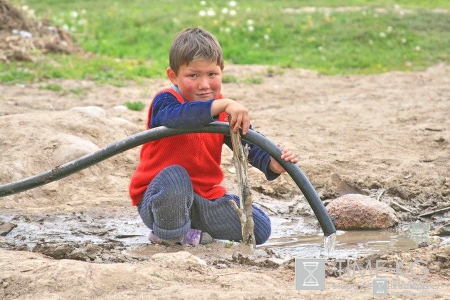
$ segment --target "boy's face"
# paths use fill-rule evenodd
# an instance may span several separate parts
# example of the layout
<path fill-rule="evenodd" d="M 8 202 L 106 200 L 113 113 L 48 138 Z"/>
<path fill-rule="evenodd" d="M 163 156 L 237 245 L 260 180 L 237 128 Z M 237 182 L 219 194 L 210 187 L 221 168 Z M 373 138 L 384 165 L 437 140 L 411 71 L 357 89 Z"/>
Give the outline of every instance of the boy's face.
<path fill-rule="evenodd" d="M 204 101 L 213 99 L 217 99 L 221 89 L 222 71 L 219 65 L 215 61 L 203 60 L 195 60 L 186 65 L 180 67 L 177 74 L 170 68 L 167 69 L 167 75 L 173 84 L 178 87 L 183 97 L 188 101 Z"/>

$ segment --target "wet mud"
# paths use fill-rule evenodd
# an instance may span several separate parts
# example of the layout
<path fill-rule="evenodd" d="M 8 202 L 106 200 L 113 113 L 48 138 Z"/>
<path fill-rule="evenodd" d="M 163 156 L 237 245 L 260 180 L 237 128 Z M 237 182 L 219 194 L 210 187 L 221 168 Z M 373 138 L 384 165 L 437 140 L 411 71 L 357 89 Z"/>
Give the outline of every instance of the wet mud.
<path fill-rule="evenodd" d="M 170 249 L 157 245 L 153 245 L 147 240 L 148 230 L 140 219 L 137 213 L 125 212 L 110 212 L 91 211 L 87 212 L 75 212 L 62 214 L 28 215 L 10 213 L 0 215 L 0 248 L 12 250 L 23 250 L 41 253 L 55 259 L 70 259 L 91 262 L 104 263 L 140 261 L 149 259 L 151 252 L 170 251 L 179 249 Z M 326 253 L 324 246 L 324 237 L 317 221 L 312 217 L 292 217 L 272 216 L 273 230 L 272 236 L 266 244 L 258 247 L 263 260 L 256 257 L 245 257 L 240 254 L 234 254 L 229 260 L 240 263 L 257 264 L 267 267 L 277 267 L 295 257 L 326 257 L 330 259 L 347 258 L 360 258 L 376 252 L 392 250 L 412 250 L 421 247 L 443 243 L 447 237 L 441 237 L 425 235 L 411 235 L 408 230 L 410 223 L 402 223 L 397 227 L 386 230 L 360 231 L 338 231 L 333 253 Z M 225 248 L 229 241 L 215 241 Z M 277 258 L 268 261 L 267 257 Z"/>

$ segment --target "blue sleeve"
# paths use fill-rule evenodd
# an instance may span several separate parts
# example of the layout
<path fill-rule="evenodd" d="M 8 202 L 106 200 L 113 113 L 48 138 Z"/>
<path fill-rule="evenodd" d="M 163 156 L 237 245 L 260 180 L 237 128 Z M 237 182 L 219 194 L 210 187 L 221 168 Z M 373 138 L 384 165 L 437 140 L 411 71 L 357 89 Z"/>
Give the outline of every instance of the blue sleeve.
<path fill-rule="evenodd" d="M 271 156 L 265 151 L 259 147 L 254 145 L 248 141 L 242 140 L 243 147 L 247 146 L 250 147 L 248 156 L 248 160 L 251 165 L 257 168 L 265 174 L 267 180 L 271 181 L 279 177 L 280 174 L 273 172 L 269 167 Z M 232 144 L 230 136 L 226 136 L 225 140 L 225 144 L 232 150 Z"/>
<path fill-rule="evenodd" d="M 153 99 L 152 106 L 152 112 L 150 128 L 154 128 L 160 126 L 164 126 L 174 128 L 194 128 L 203 126 L 212 122 L 215 120 L 211 115 L 211 106 L 214 99 L 206 101 L 196 101 L 181 103 L 169 92 L 164 92 L 159 94 Z"/>

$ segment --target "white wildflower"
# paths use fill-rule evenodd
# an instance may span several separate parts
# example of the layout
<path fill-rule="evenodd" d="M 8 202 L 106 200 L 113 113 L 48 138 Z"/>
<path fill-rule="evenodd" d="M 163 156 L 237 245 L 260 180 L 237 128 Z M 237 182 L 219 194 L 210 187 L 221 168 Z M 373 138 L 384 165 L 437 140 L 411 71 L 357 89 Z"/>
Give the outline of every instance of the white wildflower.
<path fill-rule="evenodd" d="M 229 10 L 227 9 L 229 8 L 224 7 L 224 9 L 223 7 L 221 11 L 222 13 L 223 14 L 227 14 Z"/>
<path fill-rule="evenodd" d="M 254 27 L 250 25 L 249 27 L 248 25 L 248 31 L 253 32 L 254 31 Z"/>
<path fill-rule="evenodd" d="M 202 10 L 199 11 L 199 16 L 203 17 L 206 16 L 206 11 Z"/>
<path fill-rule="evenodd" d="M 230 10 L 229 13 L 230 16 L 236 16 L 237 12 L 234 10 Z"/>
<path fill-rule="evenodd" d="M 379 35 L 379 36 L 383 38 L 387 36 L 386 35 L 384 32 L 380 32 Z"/>
<path fill-rule="evenodd" d="M 200 1 L 200 5 L 204 6 L 208 3 L 206 1 Z"/>
<path fill-rule="evenodd" d="M 229 4 L 230 7 L 236 7 L 237 6 L 237 2 L 235 1 L 230 1 Z"/>
<path fill-rule="evenodd" d="M 74 19 L 76 19 L 78 16 L 78 12 L 76 11 L 72 11 L 70 14 L 70 16 Z"/>

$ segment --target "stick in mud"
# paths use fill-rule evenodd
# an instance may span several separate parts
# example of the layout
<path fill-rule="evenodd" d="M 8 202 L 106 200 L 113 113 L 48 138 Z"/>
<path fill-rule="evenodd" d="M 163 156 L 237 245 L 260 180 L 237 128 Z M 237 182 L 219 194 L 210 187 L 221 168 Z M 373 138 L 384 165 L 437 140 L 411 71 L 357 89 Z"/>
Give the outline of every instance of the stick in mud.
<path fill-rule="evenodd" d="M 248 158 L 247 152 L 244 148 L 241 142 L 241 137 L 239 131 L 234 133 L 230 126 L 230 136 L 232 141 L 233 151 L 233 161 L 236 169 L 237 179 L 239 188 L 240 204 L 240 208 L 233 200 L 229 200 L 238 215 L 241 223 L 242 231 L 243 243 L 252 247 L 256 245 L 254 233 L 254 222 L 252 214 L 252 198 L 247 178 Z M 231 121 L 231 116 L 229 116 L 229 121 Z"/>

